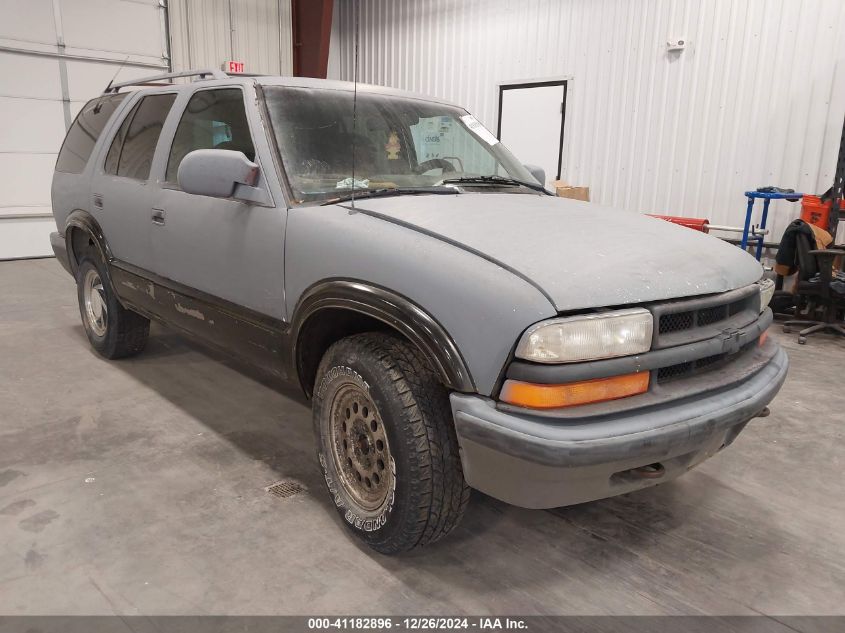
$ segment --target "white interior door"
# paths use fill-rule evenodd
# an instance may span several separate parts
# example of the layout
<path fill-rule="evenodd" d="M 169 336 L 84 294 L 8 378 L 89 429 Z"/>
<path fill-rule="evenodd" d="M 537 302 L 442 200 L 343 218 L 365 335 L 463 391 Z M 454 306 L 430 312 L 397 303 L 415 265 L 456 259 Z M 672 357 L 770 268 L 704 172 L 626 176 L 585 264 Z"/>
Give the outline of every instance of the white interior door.
<path fill-rule="evenodd" d="M 501 85 L 500 140 L 522 163 L 541 166 L 545 171 L 547 187 L 559 177 L 562 136 L 563 116 L 565 109 L 565 83 L 561 81 L 553 85 L 542 84 Z"/>

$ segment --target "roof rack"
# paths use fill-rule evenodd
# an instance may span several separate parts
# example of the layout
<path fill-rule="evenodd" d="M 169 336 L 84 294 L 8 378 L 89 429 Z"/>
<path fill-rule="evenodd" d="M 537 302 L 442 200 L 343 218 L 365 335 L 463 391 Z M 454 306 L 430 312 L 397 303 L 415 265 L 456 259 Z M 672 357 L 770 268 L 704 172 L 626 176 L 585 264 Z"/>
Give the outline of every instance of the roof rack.
<path fill-rule="evenodd" d="M 204 69 L 200 70 L 196 70 L 168 73 L 140 78 L 124 82 L 116 83 L 110 82 L 102 94 L 117 93 L 120 88 L 132 86 L 150 85 L 161 80 L 185 77 L 198 77 L 198 79 L 227 79 L 229 76 L 220 70 L 212 69 Z"/>

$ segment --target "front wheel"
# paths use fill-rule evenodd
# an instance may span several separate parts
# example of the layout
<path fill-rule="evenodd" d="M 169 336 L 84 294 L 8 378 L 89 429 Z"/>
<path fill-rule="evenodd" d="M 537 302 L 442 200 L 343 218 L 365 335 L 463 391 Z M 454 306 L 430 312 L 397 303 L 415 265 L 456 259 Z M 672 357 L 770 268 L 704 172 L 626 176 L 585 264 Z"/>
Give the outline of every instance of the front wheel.
<path fill-rule="evenodd" d="M 147 341 L 150 321 L 144 317 L 121 306 L 109 282 L 104 265 L 101 260 L 85 256 L 80 263 L 77 273 L 78 300 L 84 329 L 91 345 L 102 356 L 109 359 L 117 359 L 133 355 L 142 351 Z"/>
<path fill-rule="evenodd" d="M 458 524 L 469 500 L 469 489 L 464 480 L 447 392 L 418 350 L 404 340 L 390 334 L 368 333 L 349 337 L 332 345 L 324 356 L 317 373 L 313 401 L 313 416 L 319 459 L 329 491 L 344 522 L 359 538 L 381 553 L 395 554 L 434 542 L 447 534 Z"/>

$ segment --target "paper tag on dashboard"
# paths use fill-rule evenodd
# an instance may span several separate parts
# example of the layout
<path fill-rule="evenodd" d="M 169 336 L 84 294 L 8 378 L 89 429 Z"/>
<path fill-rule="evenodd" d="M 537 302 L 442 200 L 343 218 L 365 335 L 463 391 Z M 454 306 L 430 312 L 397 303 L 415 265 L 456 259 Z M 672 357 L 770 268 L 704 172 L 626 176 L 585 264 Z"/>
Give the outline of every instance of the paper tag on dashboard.
<path fill-rule="evenodd" d="M 467 115 L 459 117 L 471 131 L 482 140 L 492 146 L 500 142 L 490 131 L 488 131 L 473 115 Z"/>

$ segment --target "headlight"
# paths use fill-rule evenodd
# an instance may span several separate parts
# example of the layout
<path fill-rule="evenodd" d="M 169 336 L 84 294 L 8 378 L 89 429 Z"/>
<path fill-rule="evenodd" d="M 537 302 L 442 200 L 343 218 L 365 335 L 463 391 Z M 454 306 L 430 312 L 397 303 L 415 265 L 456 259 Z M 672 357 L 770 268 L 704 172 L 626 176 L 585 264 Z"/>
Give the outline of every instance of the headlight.
<path fill-rule="evenodd" d="M 773 280 L 769 279 L 761 279 L 758 283 L 760 294 L 760 312 L 762 313 L 768 306 L 772 298 L 775 291 L 775 284 Z"/>
<path fill-rule="evenodd" d="M 562 363 L 624 356 L 647 352 L 651 347 L 653 328 L 653 320 L 650 312 L 641 308 L 630 309 L 553 319 L 538 323 L 528 329 L 517 346 L 515 354 L 518 358 L 541 363 Z"/>

